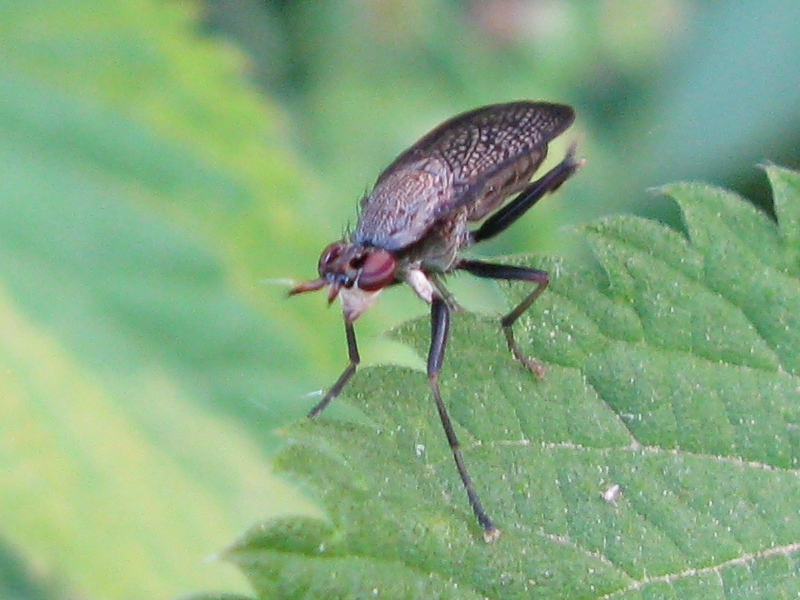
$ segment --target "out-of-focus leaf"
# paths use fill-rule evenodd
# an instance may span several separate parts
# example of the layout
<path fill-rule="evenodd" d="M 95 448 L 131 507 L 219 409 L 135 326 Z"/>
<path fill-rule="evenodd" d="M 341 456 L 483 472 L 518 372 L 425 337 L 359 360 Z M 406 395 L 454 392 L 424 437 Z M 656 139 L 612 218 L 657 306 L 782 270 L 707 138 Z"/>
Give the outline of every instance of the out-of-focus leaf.
<path fill-rule="evenodd" d="M 367 420 L 356 424 L 325 418 L 286 429 L 289 445 L 277 459 L 282 472 L 304 484 L 321 504 L 328 519 L 283 517 L 253 528 L 232 546 L 227 556 L 242 567 L 262 598 L 544 598 L 621 599 L 790 598 L 800 593 L 800 436 L 800 287 L 794 240 L 800 174 L 770 167 L 780 218 L 778 226 L 734 194 L 699 184 L 672 185 L 664 189 L 682 207 L 689 238 L 654 222 L 631 217 L 607 219 L 585 229 L 603 270 L 582 267 L 575 261 L 541 263 L 556 279 L 518 327 L 521 342 L 550 367 L 542 382 L 510 358 L 494 321 L 461 314 L 455 319 L 441 386 L 461 438 L 467 462 L 484 503 L 505 533 L 495 544 L 484 544 L 462 488 L 422 374 L 399 368 L 374 368 L 357 377 L 347 396 Z M 428 323 L 415 320 L 398 334 L 424 352 L 427 345 Z M 526 291 L 509 286 L 510 299 L 518 301 Z"/>
<path fill-rule="evenodd" d="M 266 459 L 274 444 L 269 431 L 303 406 L 286 410 L 280 406 L 304 392 L 300 345 L 283 333 L 302 309 L 285 304 L 283 291 L 268 291 L 259 280 L 276 274 L 266 259 L 291 256 L 292 227 L 281 204 L 265 201 L 272 194 L 286 199 L 298 193 L 299 170 L 289 149 L 281 144 L 279 113 L 268 113 L 258 95 L 243 83 L 232 52 L 199 38 L 185 6 L 144 1 L 95 3 L 77 1 L 60 3 L 3 2 L 0 24 L 0 425 L 0 536 L 32 572 L 50 574 L 85 598 L 165 598 L 200 589 L 246 590 L 246 582 L 230 565 L 206 560 L 241 528 L 264 514 L 308 508 L 291 486 L 273 476 Z M 268 309 L 281 303 L 286 313 Z"/>
<path fill-rule="evenodd" d="M 199 595 L 194 595 L 183 597 L 182 596 L 181 600 L 252 600 L 252 598 L 248 596 L 244 596 L 232 594 L 197 594 Z"/>

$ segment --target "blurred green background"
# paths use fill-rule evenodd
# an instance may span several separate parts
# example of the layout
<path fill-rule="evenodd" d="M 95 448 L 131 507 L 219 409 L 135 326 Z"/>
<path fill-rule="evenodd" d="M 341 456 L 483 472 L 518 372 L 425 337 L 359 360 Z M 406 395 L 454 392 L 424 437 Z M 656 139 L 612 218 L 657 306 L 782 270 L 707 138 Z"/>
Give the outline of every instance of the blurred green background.
<path fill-rule="evenodd" d="M 769 209 L 767 186 L 756 164 L 769 161 L 800 168 L 800 4 L 793 0 L 719 2 L 708 0 L 516 0 L 405 2 L 388 0 L 161 2 L 146 0 L 30 2 L 0 0 L 0 510 L 0 598 L 166 598 L 201 590 L 247 591 L 247 585 L 233 568 L 209 559 L 249 525 L 273 514 L 315 510 L 291 485 L 270 473 L 269 458 L 281 444 L 275 428 L 303 415 L 314 402 L 307 394 L 331 383 L 346 361 L 340 314 L 315 293 L 287 301 L 281 280 L 314 278 L 318 252 L 354 221 L 357 201 L 392 158 L 440 120 L 477 105 L 520 97 L 575 104 L 580 120 L 551 150 L 551 162 L 576 138 L 588 163 L 575 179 L 481 253 L 568 252 L 563 226 L 606 214 L 632 211 L 677 224 L 675 208 L 647 188 L 677 180 L 698 179 L 740 190 Z M 357 325 L 365 364 L 390 361 L 420 364 L 419 359 L 379 334 L 426 309 L 405 290 L 393 290 Z M 480 310 L 501 310 L 492 287 L 457 278 L 452 286 L 465 305 Z"/>

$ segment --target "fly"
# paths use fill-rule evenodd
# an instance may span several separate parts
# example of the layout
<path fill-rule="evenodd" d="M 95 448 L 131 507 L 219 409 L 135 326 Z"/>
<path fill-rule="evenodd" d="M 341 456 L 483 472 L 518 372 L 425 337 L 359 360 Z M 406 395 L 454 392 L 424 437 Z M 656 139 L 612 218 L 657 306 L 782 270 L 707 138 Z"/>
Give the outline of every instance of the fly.
<path fill-rule="evenodd" d="M 440 276 L 459 269 L 484 278 L 526 281 L 536 285 L 529 295 L 499 322 L 513 356 L 540 378 L 546 367 L 520 350 L 511 327 L 548 286 L 549 278 L 547 271 L 462 258 L 462 249 L 502 233 L 545 195 L 558 189 L 583 163 L 572 146 L 562 161 L 534 182 L 530 180 L 547 155 L 547 144 L 567 129 L 576 117 L 572 106 L 541 102 L 521 101 L 480 107 L 444 122 L 403 152 L 382 172 L 371 192 L 362 199 L 357 227 L 345 238 L 328 245 L 322 252 L 318 266 L 319 277 L 295 286 L 289 295 L 326 288 L 329 304 L 338 297 L 342 304 L 349 364 L 308 416 L 313 419 L 337 396 L 355 372 L 360 360 L 353 323 L 375 301 L 382 288 L 406 282 L 431 308 L 431 339 L 427 362 L 427 374 L 434 401 L 467 496 L 487 542 L 495 541 L 500 532 L 483 507 L 465 465 L 458 440 L 439 390 L 438 378 L 443 363 L 451 313 L 456 306 Z M 476 229 L 468 229 L 468 223 L 482 221 Z"/>

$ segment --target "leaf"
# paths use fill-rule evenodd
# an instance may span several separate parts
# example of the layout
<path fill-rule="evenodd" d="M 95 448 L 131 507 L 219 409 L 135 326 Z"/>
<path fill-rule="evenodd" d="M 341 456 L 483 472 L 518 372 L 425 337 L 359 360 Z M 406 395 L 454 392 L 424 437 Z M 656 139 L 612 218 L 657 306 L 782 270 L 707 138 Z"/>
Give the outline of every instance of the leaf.
<path fill-rule="evenodd" d="M 509 356 L 495 319 L 457 314 L 440 383 L 478 492 L 504 534 L 495 544 L 484 544 L 461 485 L 422 373 L 395 367 L 364 369 L 347 390 L 347 400 L 364 415 L 355 423 L 324 417 L 285 429 L 289 443 L 276 460 L 279 470 L 301 483 L 323 508 L 326 520 L 307 517 L 273 519 L 251 529 L 226 552 L 248 575 L 260 598 L 496 598 L 627 599 L 788 598 L 800 595 L 800 362 L 800 287 L 797 257 L 800 174 L 770 166 L 768 173 L 776 194 L 777 225 L 732 193 L 698 184 L 674 184 L 664 189 L 683 210 L 688 237 L 653 222 L 627 216 L 605 220 L 584 229 L 602 269 L 573 260 L 543 262 L 555 280 L 516 327 L 521 344 L 550 367 L 540 382 Z M 418 319 L 397 333 L 421 352 L 427 351 L 428 322 Z M 527 293 L 520 285 L 504 286 L 512 303 Z"/>
<path fill-rule="evenodd" d="M 303 393 L 301 353 L 264 308 L 264 256 L 291 252 L 284 239 L 267 239 L 291 235 L 277 226 L 264 233 L 264 221 L 283 225 L 279 203 L 264 203 L 252 189 L 292 199 L 285 182 L 301 179 L 262 99 L 244 80 L 228 49 L 198 37 L 188 6 L 143 0 L 97 3 L 78 0 L 64 3 L 4 2 L 0 27 L 0 389 L 0 541 L 0 569 L 18 592 L 32 597 L 167 598 L 196 589 L 247 590 L 247 582 L 230 565 L 205 560 L 249 521 L 304 506 L 296 491 L 275 477 L 268 465 L 270 434 L 283 410 L 275 404 Z"/>

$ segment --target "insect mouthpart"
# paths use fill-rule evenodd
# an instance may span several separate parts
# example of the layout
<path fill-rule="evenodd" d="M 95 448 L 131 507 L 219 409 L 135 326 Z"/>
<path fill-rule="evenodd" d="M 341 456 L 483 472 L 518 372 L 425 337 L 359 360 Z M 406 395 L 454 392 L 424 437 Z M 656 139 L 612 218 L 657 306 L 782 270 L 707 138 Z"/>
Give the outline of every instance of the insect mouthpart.
<path fill-rule="evenodd" d="M 298 285 L 290 291 L 290 295 L 319 289 L 328 285 L 328 302 L 332 303 L 337 297 L 341 299 L 346 320 L 352 322 L 372 304 L 381 289 L 393 283 L 397 269 L 397 261 L 392 253 L 387 250 L 344 241 L 339 241 L 328 245 L 321 254 L 318 266 L 319 278 Z"/>

